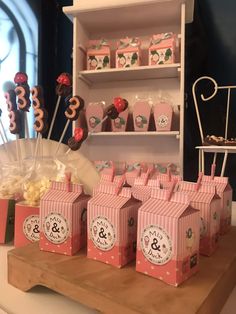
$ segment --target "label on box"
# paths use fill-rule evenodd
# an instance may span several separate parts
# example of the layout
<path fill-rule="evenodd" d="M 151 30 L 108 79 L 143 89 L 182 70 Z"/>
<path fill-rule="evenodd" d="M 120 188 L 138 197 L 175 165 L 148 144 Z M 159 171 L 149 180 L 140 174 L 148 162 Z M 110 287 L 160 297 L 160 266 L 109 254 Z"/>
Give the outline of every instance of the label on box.
<path fill-rule="evenodd" d="M 147 120 L 148 121 L 146 117 L 142 115 L 137 115 L 135 118 L 135 125 L 139 128 L 144 128 L 144 125 L 147 124 Z"/>
<path fill-rule="evenodd" d="M 152 65 L 165 64 L 174 62 L 173 61 L 173 52 L 171 48 L 167 48 L 166 50 L 165 48 L 163 49 L 150 50 L 149 59 L 149 64 Z"/>
<path fill-rule="evenodd" d="M 167 126 L 168 122 L 168 117 L 165 115 L 160 115 L 157 120 L 157 123 L 159 127 L 163 128 Z"/>
<path fill-rule="evenodd" d="M 138 61 L 139 55 L 138 57 L 138 52 L 125 52 L 123 53 L 117 53 L 117 67 L 120 68 L 124 68 L 137 66 L 139 65 Z"/>
<path fill-rule="evenodd" d="M 113 225 L 106 217 L 98 216 L 91 222 L 90 227 L 90 236 L 95 246 L 101 250 L 106 251 L 112 249 L 115 244 L 116 236 L 115 229 Z"/>
<path fill-rule="evenodd" d="M 97 70 L 106 68 L 110 68 L 110 59 L 108 55 L 92 55 L 88 56 L 88 70 Z"/>
<path fill-rule="evenodd" d="M 40 224 L 39 215 L 31 215 L 27 217 L 26 217 L 23 223 L 23 231 L 27 239 L 33 242 L 38 241 L 39 241 L 39 236 L 40 232 L 39 227 Z"/>
<path fill-rule="evenodd" d="M 51 242 L 55 244 L 60 244 L 64 242 L 65 242 L 69 235 L 69 225 L 67 219 L 60 214 L 58 213 L 51 213 L 45 217 L 43 225 L 43 231 L 46 238 Z"/>
<path fill-rule="evenodd" d="M 158 265 L 163 265 L 165 264 L 171 259 L 172 255 L 173 248 L 172 247 L 172 242 L 168 234 L 161 227 L 154 225 L 150 225 L 144 229 L 141 236 L 141 248 L 144 255 L 151 263 Z"/>
<path fill-rule="evenodd" d="M 91 116 L 89 119 L 89 125 L 91 128 L 95 128 L 101 121 L 98 117 L 94 116 Z"/>

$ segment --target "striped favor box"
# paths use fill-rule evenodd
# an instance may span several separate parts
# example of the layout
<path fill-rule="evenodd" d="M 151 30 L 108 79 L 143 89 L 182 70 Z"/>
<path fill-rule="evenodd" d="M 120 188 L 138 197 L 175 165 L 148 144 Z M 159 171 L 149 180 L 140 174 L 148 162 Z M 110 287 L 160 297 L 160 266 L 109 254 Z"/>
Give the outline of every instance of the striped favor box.
<path fill-rule="evenodd" d="M 138 217 L 137 245 L 136 268 L 137 271 L 159 279 L 173 286 L 177 286 L 198 271 L 199 265 L 199 211 L 191 207 L 186 194 L 176 192 L 171 195 L 169 190 L 152 189 L 151 198 L 142 205 L 139 210 Z"/>
<path fill-rule="evenodd" d="M 96 190 L 96 194 L 88 201 L 88 236 L 87 257 L 96 260 L 113 265 L 119 268 L 131 261 L 135 259 L 136 247 L 137 215 L 138 209 L 142 203 L 132 198 L 130 188 L 126 188 L 122 187 L 125 180 L 124 176 L 119 178 L 115 177 L 113 182 L 105 181 L 101 182 Z"/>
<path fill-rule="evenodd" d="M 87 235 L 86 231 L 87 217 L 87 203 L 89 199 L 89 196 L 83 194 L 82 186 L 78 184 L 73 184 L 70 182 L 65 183 L 59 182 L 52 182 L 51 188 L 48 191 L 42 198 L 40 202 L 40 240 L 39 245 L 41 250 L 53 252 L 68 255 L 73 255 L 80 249 L 86 245 L 86 241 Z"/>
<path fill-rule="evenodd" d="M 157 189 L 151 191 L 151 198 L 140 207 L 138 217 L 137 255 L 136 260 L 136 270 L 145 274 L 159 279 L 171 285 L 177 286 L 192 275 L 198 271 L 199 257 L 199 211 L 191 207 L 186 194 L 177 192 L 172 194 L 169 190 L 161 190 Z"/>
<path fill-rule="evenodd" d="M 14 242 L 14 246 L 17 247 L 21 247 L 26 245 L 30 243 L 39 241 L 39 206 L 33 206 L 29 205 L 24 202 L 20 202 L 15 204 L 15 221 Z"/>
<path fill-rule="evenodd" d="M 219 197 L 216 193 L 216 188 L 212 185 L 202 184 L 198 185 L 197 183 L 182 181 L 178 185 L 178 191 L 184 191 L 188 194 L 190 201 L 191 206 L 201 211 L 200 212 L 200 254 L 208 256 L 212 255 L 219 246 L 220 215 L 221 206 Z"/>
<path fill-rule="evenodd" d="M 223 235 L 230 231 L 231 226 L 232 206 L 232 189 L 230 185 L 227 177 L 219 177 L 215 176 L 213 177 L 204 175 L 202 179 L 202 183 L 205 184 L 210 184 L 216 187 L 216 192 L 219 196 L 221 200 L 220 219 L 220 234 Z"/>

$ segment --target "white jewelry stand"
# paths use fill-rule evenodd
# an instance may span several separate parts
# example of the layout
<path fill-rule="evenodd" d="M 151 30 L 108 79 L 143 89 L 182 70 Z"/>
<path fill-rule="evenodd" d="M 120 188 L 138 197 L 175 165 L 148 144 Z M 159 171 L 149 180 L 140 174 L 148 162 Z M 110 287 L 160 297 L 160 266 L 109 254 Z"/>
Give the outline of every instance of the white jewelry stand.
<path fill-rule="evenodd" d="M 204 153 L 214 153 L 213 164 L 216 164 L 217 153 L 224 153 L 224 157 L 221 172 L 221 176 L 224 176 L 225 169 L 227 158 L 229 153 L 236 153 L 236 146 L 204 146 L 204 142 L 205 134 L 204 136 L 199 109 L 196 94 L 196 87 L 199 82 L 203 80 L 210 80 L 214 85 L 214 91 L 212 95 L 206 98 L 202 93 L 201 95 L 201 99 L 206 102 L 213 98 L 217 94 L 218 90 L 222 90 L 226 89 L 228 91 L 227 96 L 226 112 L 226 116 L 225 131 L 224 138 L 227 139 L 228 133 L 228 125 L 230 105 L 231 90 L 236 88 L 236 86 L 218 86 L 217 82 L 213 78 L 206 76 L 204 76 L 197 79 L 194 83 L 192 87 L 192 91 L 197 117 L 199 128 L 201 138 L 202 146 L 198 146 L 195 148 L 199 149 L 199 172 L 204 172 Z"/>

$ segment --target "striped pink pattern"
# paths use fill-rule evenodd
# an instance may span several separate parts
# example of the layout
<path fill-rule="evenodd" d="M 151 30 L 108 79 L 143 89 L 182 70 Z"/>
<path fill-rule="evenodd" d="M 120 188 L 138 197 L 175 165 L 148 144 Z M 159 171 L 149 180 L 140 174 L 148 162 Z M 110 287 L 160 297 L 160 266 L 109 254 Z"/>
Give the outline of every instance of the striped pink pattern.
<path fill-rule="evenodd" d="M 131 189 L 127 187 L 123 187 L 121 190 L 121 192 L 119 194 L 120 198 L 121 197 L 131 198 L 132 193 L 131 195 Z"/>
<path fill-rule="evenodd" d="M 134 198 L 143 202 L 149 199 L 151 195 L 151 191 L 152 187 L 149 186 L 135 185 L 131 188 L 132 190 L 132 194 Z"/>
<path fill-rule="evenodd" d="M 192 210 L 191 214 L 186 217 L 191 216 L 191 218 L 185 220 L 180 226 L 181 228 L 178 227 L 178 223 L 182 219 L 181 215 L 189 208 L 189 204 L 180 204 L 173 202 L 169 202 L 164 200 L 150 199 L 140 207 L 138 217 L 138 231 L 137 247 L 139 251 L 141 249 L 140 244 L 141 236 L 143 229 L 147 226 L 152 225 L 156 225 L 161 227 L 167 232 L 170 237 L 172 241 L 173 249 L 173 255 L 172 259 L 177 259 L 177 256 L 186 256 L 186 243 L 184 243 L 185 239 L 185 232 L 189 227 L 193 228 L 196 235 L 196 243 L 193 249 L 198 247 L 199 243 L 198 241 L 199 237 L 199 212 L 195 210 Z M 177 252 L 178 244 L 182 242 L 182 247 L 180 251 Z M 188 223 L 191 222 L 191 225 Z"/>
<path fill-rule="evenodd" d="M 130 198 L 125 197 L 117 196 L 116 195 L 99 193 L 94 197 L 93 197 L 91 202 L 97 206 L 105 207 L 110 209 L 110 210 L 114 208 L 122 208 L 129 199 Z"/>
<path fill-rule="evenodd" d="M 67 183 L 61 182 L 52 181 L 51 188 L 52 190 L 67 191 Z M 70 183 L 70 191 L 73 192 L 81 194 L 82 192 L 82 185 Z"/>
<path fill-rule="evenodd" d="M 196 183 L 192 182 L 185 181 L 182 181 L 178 182 L 177 186 L 177 190 L 180 191 L 195 191 L 196 187 Z"/>
<path fill-rule="evenodd" d="M 142 177 L 137 177 L 139 178 L 135 178 L 134 183 L 134 185 L 139 186 L 137 185 L 142 186 L 146 184 L 146 179 Z"/>
<path fill-rule="evenodd" d="M 116 194 L 117 189 L 117 185 L 111 182 L 110 184 L 104 183 L 99 184 L 98 188 L 98 192 L 101 193 L 109 194 L 114 195 Z"/>
<path fill-rule="evenodd" d="M 48 251 L 51 251 L 68 255 L 72 255 L 85 245 L 86 235 L 86 220 L 82 221 L 81 215 L 84 208 L 87 208 L 87 202 L 90 197 L 82 195 L 82 185 L 71 184 L 71 188 L 72 192 L 65 191 L 66 187 L 66 183 L 57 182 L 53 182 L 50 189 L 42 198 L 40 202 L 40 249 Z M 66 220 L 68 224 L 69 228 L 69 235 L 66 241 L 58 245 L 51 242 L 47 239 L 43 231 L 43 225 L 45 218 L 49 215 L 54 213 L 59 214 L 63 216 Z"/>
<path fill-rule="evenodd" d="M 112 182 L 113 178 L 113 174 L 102 174 L 100 180 L 100 182 Z"/>
<path fill-rule="evenodd" d="M 140 211 L 144 211 L 147 213 L 154 213 L 152 214 L 163 216 L 175 218 L 179 218 L 188 207 L 190 205 L 187 203 L 178 203 L 174 201 L 168 201 L 163 199 L 159 199 L 151 198 L 141 206 Z"/>
<path fill-rule="evenodd" d="M 149 179 L 147 185 L 148 186 L 155 188 L 160 188 L 160 183 L 158 179 Z"/>

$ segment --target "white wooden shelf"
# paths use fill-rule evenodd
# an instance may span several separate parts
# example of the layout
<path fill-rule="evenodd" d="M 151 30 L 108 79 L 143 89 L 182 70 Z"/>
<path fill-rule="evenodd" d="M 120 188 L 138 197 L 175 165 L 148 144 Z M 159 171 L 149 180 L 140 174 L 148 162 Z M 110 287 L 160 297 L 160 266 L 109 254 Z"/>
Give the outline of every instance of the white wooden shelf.
<path fill-rule="evenodd" d="M 148 79 L 171 78 L 175 78 L 179 76 L 180 63 L 175 63 L 173 64 L 169 64 L 153 66 L 142 66 L 130 68 L 121 69 L 117 68 L 113 68 L 105 70 L 87 70 L 79 72 L 79 78 L 83 79 L 89 84 L 116 81 L 140 80 Z"/>
<path fill-rule="evenodd" d="M 62 8 L 65 14 L 74 16 L 78 18 L 85 29 L 90 33 L 112 32 L 117 30 L 136 29 L 144 27 L 152 27 L 156 25 L 168 25 L 178 24 L 181 18 L 180 7 L 181 3 L 186 3 L 186 21 L 191 22 L 193 18 L 193 4 L 194 0 L 145 0 L 145 4 L 143 0 L 137 0 L 125 1 L 127 0 L 113 1 L 109 0 L 101 1 L 88 0 L 86 1 L 75 1 L 73 6 L 66 7 Z"/>
<path fill-rule="evenodd" d="M 195 148 L 201 150 L 205 152 L 220 153 L 224 153 L 226 152 L 235 154 L 236 152 L 236 146 L 216 146 L 210 145 L 212 146 L 198 146 Z"/>
<path fill-rule="evenodd" d="M 139 132 L 131 131 L 127 131 L 125 132 L 98 132 L 90 134 L 90 135 L 94 137 L 107 136 L 138 136 L 136 137 L 145 136 L 173 136 L 177 138 L 178 140 L 180 133 L 179 131 L 171 131 L 159 132 L 155 131 Z"/>

